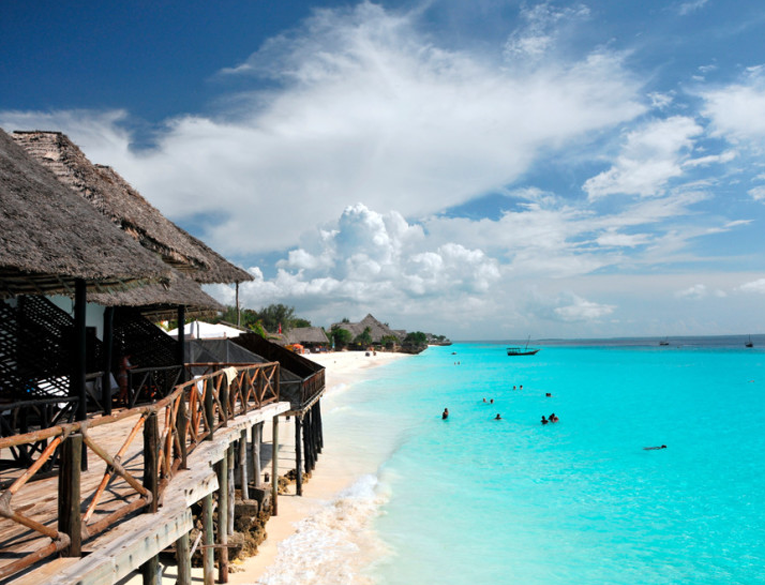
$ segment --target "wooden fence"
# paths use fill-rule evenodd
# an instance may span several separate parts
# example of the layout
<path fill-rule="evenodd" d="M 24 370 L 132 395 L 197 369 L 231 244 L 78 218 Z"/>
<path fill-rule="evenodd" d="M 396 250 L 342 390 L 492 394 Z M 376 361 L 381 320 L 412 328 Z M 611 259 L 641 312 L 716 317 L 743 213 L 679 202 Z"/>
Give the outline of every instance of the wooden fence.
<path fill-rule="evenodd" d="M 32 445 L 38 446 L 39 454 L 29 468 L 4 472 L 0 481 L 0 581 L 57 552 L 76 557 L 81 555 L 83 544 L 138 511 L 149 512 L 156 511 L 165 488 L 179 469 L 185 468 L 188 454 L 203 441 L 212 440 L 216 430 L 235 417 L 279 401 L 279 363 L 273 362 L 246 366 L 231 364 L 187 364 L 188 372 L 202 372 L 154 403 L 86 421 L 62 424 L 19 435 L 0 438 L 0 453 L 25 450 L 29 454 Z M 49 467 L 60 452 L 60 465 L 47 473 L 37 473 Z M 92 454 L 93 464 L 84 464 L 82 454 Z M 56 507 L 44 505 L 43 501 L 56 500 Z M 143 435 L 143 446 L 136 437 Z M 99 481 L 96 470 L 102 471 Z"/>

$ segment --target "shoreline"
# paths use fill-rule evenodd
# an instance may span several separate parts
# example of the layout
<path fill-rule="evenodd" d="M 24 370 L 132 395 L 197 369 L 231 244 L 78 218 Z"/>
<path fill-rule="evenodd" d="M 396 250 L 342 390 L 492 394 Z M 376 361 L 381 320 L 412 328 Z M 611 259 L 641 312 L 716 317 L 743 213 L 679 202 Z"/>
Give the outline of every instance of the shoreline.
<path fill-rule="evenodd" d="M 257 555 L 231 563 L 235 571 L 229 574 L 229 582 L 233 585 L 255 584 L 278 559 L 280 543 L 296 534 L 296 524 L 312 516 L 321 510 L 344 490 L 352 485 L 359 477 L 332 449 L 332 437 L 325 436 L 325 447 L 309 480 L 303 484 L 303 496 L 299 497 L 294 494 L 294 483 L 290 484 L 288 493 L 279 496 L 279 514 L 270 518 L 266 525 L 267 539 L 258 547 Z M 363 352 L 335 352 L 331 353 L 310 354 L 305 357 L 325 367 L 326 381 L 325 399 L 335 396 L 368 377 L 373 369 L 411 355 L 403 353 L 378 352 L 368 356 Z M 280 434 L 279 461 L 280 475 L 294 468 L 294 433 L 290 424 Z M 270 437 L 270 430 L 264 432 L 264 437 Z"/>

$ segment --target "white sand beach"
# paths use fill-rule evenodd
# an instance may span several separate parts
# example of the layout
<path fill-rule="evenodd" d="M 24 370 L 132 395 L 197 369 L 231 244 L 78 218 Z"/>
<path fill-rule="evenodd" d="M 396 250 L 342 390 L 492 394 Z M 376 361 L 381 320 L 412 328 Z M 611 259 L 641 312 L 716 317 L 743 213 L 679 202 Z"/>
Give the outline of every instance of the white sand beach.
<path fill-rule="evenodd" d="M 354 473 L 340 457 L 333 457 L 332 436 L 325 436 L 325 446 L 310 480 L 303 485 L 303 497 L 294 496 L 294 483 L 291 487 L 290 493 L 279 497 L 278 506 L 278 515 L 270 519 L 266 527 L 268 537 L 260 547 L 257 555 L 236 563 L 235 572 L 229 575 L 229 583 L 242 585 L 256 582 L 277 557 L 279 543 L 293 535 L 298 522 L 313 515 L 357 479 Z M 353 384 L 370 376 L 374 368 L 408 356 L 409 354 L 380 352 L 368 356 L 363 352 L 336 352 L 324 354 L 313 354 L 305 356 L 326 367 L 326 383 L 328 395 L 349 389 Z M 294 430 L 290 422 L 283 421 L 280 426 L 280 475 L 294 468 Z M 264 440 L 270 441 L 270 429 L 265 429 Z"/>

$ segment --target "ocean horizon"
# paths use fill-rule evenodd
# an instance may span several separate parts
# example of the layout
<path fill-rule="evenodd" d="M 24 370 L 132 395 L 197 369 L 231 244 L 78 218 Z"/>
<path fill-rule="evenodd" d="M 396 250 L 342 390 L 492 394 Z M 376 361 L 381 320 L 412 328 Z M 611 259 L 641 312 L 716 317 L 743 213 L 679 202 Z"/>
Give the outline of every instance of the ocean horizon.
<path fill-rule="evenodd" d="M 273 567 L 258 583 L 336 583 L 381 585 L 436 582 L 456 585 L 472 583 L 572 584 L 765 583 L 759 568 L 765 564 L 765 490 L 761 462 L 765 457 L 763 377 L 765 354 L 752 334 L 753 348 L 745 348 L 742 335 L 689 338 L 699 342 L 664 346 L 622 338 L 612 344 L 533 343 L 542 350 L 534 357 L 508 357 L 505 342 L 465 342 L 430 348 L 418 355 L 377 368 L 368 380 L 331 392 L 324 402 L 326 444 L 357 471 L 357 481 L 313 517 L 302 522 L 297 535 L 281 544 L 280 551 L 313 549 L 306 563 L 293 554 Z M 561 422 L 543 425 L 539 421 L 554 412 Z M 448 420 L 440 415 L 448 407 Z"/>

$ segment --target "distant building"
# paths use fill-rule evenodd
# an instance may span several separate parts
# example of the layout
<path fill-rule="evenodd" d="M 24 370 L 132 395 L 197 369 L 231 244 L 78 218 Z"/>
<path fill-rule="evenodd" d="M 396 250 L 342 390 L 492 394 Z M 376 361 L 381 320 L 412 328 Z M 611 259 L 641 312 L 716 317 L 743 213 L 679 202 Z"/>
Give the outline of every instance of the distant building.
<path fill-rule="evenodd" d="M 384 337 L 395 336 L 401 343 L 406 335 L 406 330 L 394 330 L 379 321 L 369 313 L 366 317 L 357 323 L 341 322 L 333 324 L 332 328 L 336 327 L 348 330 L 351 334 L 353 339 L 364 332 L 367 327 L 369 327 L 372 341 L 373 344 L 381 344 Z"/>
<path fill-rule="evenodd" d="M 320 327 L 304 327 L 292 329 L 283 333 L 282 338 L 279 342 L 280 345 L 291 345 L 298 344 L 312 351 L 317 351 L 321 348 L 328 348 L 331 343 L 324 330 Z"/>

